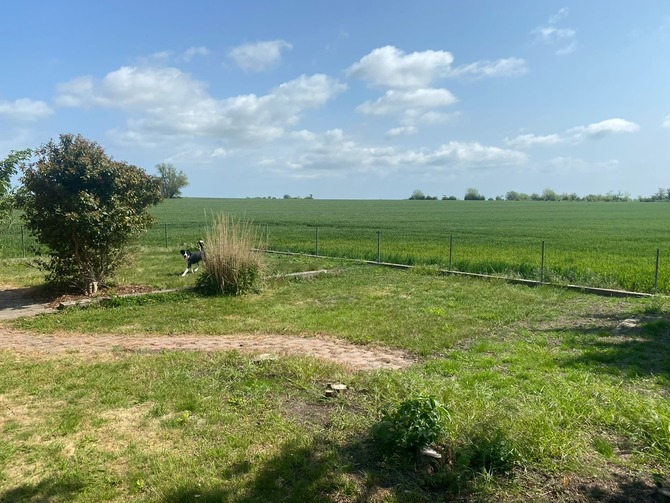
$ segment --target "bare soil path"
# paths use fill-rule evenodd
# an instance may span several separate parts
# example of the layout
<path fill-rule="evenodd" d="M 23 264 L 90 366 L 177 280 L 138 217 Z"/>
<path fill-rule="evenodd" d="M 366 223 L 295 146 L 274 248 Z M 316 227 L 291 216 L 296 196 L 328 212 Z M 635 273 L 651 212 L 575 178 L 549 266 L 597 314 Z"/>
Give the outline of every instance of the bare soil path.
<path fill-rule="evenodd" d="M 66 334 L 43 335 L 14 330 L 2 325 L 2 321 L 24 316 L 31 316 L 55 311 L 51 304 L 37 301 L 30 291 L 25 289 L 6 289 L 0 291 L 0 350 L 9 350 L 21 353 L 49 355 L 76 352 L 84 355 L 114 351 L 128 351 L 132 352 L 174 350 L 213 351 L 237 351 L 256 354 L 285 355 L 307 355 L 342 365 L 356 371 L 366 371 L 378 369 L 399 369 L 407 367 L 415 361 L 412 356 L 402 351 L 376 346 L 361 346 L 331 337 L 305 337 L 261 334 L 207 335 L 189 335 L 167 336 L 160 335 Z"/>

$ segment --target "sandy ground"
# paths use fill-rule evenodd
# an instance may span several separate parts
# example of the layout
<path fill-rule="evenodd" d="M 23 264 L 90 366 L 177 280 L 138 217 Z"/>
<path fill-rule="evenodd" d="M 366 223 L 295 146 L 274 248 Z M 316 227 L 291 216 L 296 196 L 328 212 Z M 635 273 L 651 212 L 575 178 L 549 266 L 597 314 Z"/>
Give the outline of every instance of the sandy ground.
<path fill-rule="evenodd" d="M 415 361 L 409 354 L 388 348 L 357 345 L 331 337 L 302 337 L 279 335 L 250 335 L 246 334 L 224 335 L 190 335 L 168 336 L 97 334 L 64 334 L 42 335 L 14 330 L 3 325 L 1 321 L 25 316 L 29 316 L 56 311 L 49 304 L 38 302 L 26 289 L 5 289 L 0 291 L 0 349 L 24 353 L 56 354 L 70 352 L 89 354 L 114 351 L 146 352 L 168 350 L 227 351 L 233 350 L 260 355 L 264 357 L 286 355 L 308 355 L 324 360 L 337 363 L 356 371 L 366 371 L 378 369 L 400 369 L 408 366 Z"/>

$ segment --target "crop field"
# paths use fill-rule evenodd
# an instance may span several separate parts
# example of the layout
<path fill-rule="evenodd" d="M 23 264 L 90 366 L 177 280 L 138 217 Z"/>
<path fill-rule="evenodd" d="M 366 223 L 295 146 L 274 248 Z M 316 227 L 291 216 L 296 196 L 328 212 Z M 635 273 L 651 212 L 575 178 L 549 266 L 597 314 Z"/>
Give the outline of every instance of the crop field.
<path fill-rule="evenodd" d="M 565 284 L 624 289 L 645 292 L 670 292 L 670 265 L 666 262 L 670 248 L 670 205 L 661 203 L 603 203 L 456 201 L 381 201 L 234 199 L 183 198 L 166 201 L 153 210 L 159 223 L 141 238 L 141 245 L 177 250 L 183 243 L 193 247 L 203 235 L 213 215 L 222 212 L 250 220 L 258 226 L 259 241 L 270 250 L 284 251 L 415 265 L 422 264 L 466 272 L 493 274 Z M 3 257 L 21 256 L 23 248 L 30 255 L 32 240 L 16 225 L 1 240 L 4 245 Z M 657 254 L 660 259 L 657 276 Z"/>

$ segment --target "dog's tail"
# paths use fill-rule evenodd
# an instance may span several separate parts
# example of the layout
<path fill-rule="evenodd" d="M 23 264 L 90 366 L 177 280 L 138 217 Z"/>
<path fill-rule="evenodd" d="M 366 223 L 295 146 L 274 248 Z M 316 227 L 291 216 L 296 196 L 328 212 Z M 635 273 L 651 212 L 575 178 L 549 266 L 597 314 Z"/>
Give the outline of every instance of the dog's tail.
<path fill-rule="evenodd" d="M 204 241 L 199 239 L 198 244 L 200 251 L 204 252 Z"/>

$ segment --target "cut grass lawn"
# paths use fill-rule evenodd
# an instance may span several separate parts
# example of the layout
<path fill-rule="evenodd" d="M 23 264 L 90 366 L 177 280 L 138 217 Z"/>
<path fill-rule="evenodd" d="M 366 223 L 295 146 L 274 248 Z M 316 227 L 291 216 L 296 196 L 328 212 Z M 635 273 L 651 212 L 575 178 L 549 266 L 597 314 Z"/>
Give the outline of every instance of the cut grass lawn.
<path fill-rule="evenodd" d="M 308 356 L 259 361 L 239 353 L 170 352 L 129 354 L 117 352 L 92 357 L 78 354 L 25 356 L 0 352 L 0 501 L 347 501 L 606 501 L 656 501 L 655 485 L 670 478 L 670 357 L 670 308 L 665 298 L 615 299 L 587 296 L 567 291 L 435 275 L 426 267 L 413 272 L 284 257 L 273 259 L 275 271 L 326 267 L 335 273 L 308 280 L 269 281 L 260 294 L 237 297 L 205 297 L 189 292 L 122 299 L 4 324 L 42 333 L 200 334 L 271 333 L 332 336 L 363 344 L 376 343 L 412 351 L 420 362 L 406 370 L 354 373 Z M 419 393 L 433 396 L 445 404 L 451 416 L 441 445 L 443 463 L 382 458 L 369 432 L 387 409 Z M 157 266 L 148 273 L 141 262 L 136 269 L 122 272 L 130 284 L 149 283 L 148 276 L 160 278 L 155 286 L 173 285 L 172 265 Z M 328 382 L 344 382 L 350 389 L 331 400 L 323 397 Z M 615 328 L 625 319 L 639 320 L 618 332 Z"/>

